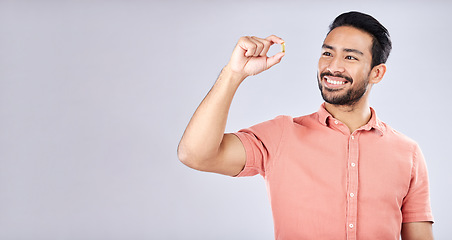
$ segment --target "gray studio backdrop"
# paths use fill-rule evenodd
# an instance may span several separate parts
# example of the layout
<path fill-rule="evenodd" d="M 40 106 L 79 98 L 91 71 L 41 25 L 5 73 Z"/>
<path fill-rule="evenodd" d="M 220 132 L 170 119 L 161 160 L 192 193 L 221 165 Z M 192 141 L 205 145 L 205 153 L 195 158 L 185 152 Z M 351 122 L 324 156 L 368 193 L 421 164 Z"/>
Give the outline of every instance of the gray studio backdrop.
<path fill-rule="evenodd" d="M 226 131 L 236 131 L 282 114 L 297 116 L 315 112 L 322 102 L 316 83 L 316 68 L 322 42 L 330 22 L 340 13 L 354 9 L 369 13 L 381 21 L 390 31 L 394 44 L 385 79 L 373 89 L 371 103 L 380 118 L 419 143 L 427 160 L 431 183 L 431 200 L 435 218 L 434 233 L 438 240 L 452 236 L 451 176 L 451 93 L 452 89 L 450 33 L 452 3 L 445 1 L 370 1 L 150 1 L 12 1 L 0 0 L 0 240 L 25 239 L 35 240 L 62 239 L 73 240 L 86 239 L 273 239 L 272 217 L 263 179 L 259 176 L 239 179 L 191 170 L 178 161 L 176 153 L 177 144 L 193 112 L 214 82 L 221 68 L 225 65 L 238 38 L 243 35 L 267 36 L 273 33 L 286 39 L 287 54 L 281 63 L 265 73 L 250 78 L 240 87 L 232 106 Z M 277 45 L 272 52 L 280 51 Z"/>

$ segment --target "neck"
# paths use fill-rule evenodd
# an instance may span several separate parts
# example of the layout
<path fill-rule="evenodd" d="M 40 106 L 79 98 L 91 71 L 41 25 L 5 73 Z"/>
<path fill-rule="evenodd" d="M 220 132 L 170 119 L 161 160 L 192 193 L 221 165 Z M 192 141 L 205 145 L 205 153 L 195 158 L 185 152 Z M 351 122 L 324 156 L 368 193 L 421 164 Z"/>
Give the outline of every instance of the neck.
<path fill-rule="evenodd" d="M 346 125 L 349 129 L 352 134 L 356 129 L 357 129 L 367 124 L 371 117 L 371 112 L 368 100 L 364 98 L 359 101 L 353 105 L 349 106 L 345 105 L 336 105 L 325 103 L 325 107 L 328 112 L 336 119 L 340 121 Z"/>

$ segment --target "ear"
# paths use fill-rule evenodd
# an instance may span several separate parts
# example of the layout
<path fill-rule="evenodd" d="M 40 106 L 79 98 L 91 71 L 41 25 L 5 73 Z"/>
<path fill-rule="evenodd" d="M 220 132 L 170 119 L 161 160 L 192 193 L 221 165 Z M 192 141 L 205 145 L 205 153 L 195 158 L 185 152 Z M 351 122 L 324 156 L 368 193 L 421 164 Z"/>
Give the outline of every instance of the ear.
<path fill-rule="evenodd" d="M 371 72 L 369 78 L 369 83 L 375 84 L 379 83 L 382 79 L 386 72 L 386 65 L 384 64 L 380 64 L 376 66 L 371 70 Z"/>

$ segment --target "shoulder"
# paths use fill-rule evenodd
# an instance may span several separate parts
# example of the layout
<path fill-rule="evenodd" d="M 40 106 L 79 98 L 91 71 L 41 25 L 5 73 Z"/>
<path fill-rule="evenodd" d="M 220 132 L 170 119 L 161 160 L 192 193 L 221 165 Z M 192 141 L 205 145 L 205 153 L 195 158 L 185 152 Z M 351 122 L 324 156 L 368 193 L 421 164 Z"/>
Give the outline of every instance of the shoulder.
<path fill-rule="evenodd" d="M 269 132 L 267 133 L 281 132 L 291 124 L 293 123 L 293 117 L 285 115 L 280 115 L 274 118 L 254 125 L 246 129 L 242 129 L 241 131 L 251 131 L 255 133 L 258 132 Z"/>
<path fill-rule="evenodd" d="M 276 127 L 280 126 L 279 127 L 289 124 L 293 123 L 293 118 L 292 116 L 284 115 L 279 115 L 274 118 L 257 124 L 252 126 L 251 128 L 261 128 Z"/>
<path fill-rule="evenodd" d="M 311 125 L 314 121 L 314 123 L 318 123 L 318 114 L 316 113 L 312 113 L 312 114 L 295 117 L 290 116 L 286 115 L 280 115 L 271 120 L 270 121 L 270 122 L 275 123 L 286 126 L 302 126 Z"/>
<path fill-rule="evenodd" d="M 403 133 L 402 133 L 383 122 L 381 123 L 384 124 L 385 130 L 385 135 L 388 140 L 395 146 L 399 148 L 406 149 L 407 151 L 414 152 L 418 150 L 419 146 L 417 142 Z"/>
<path fill-rule="evenodd" d="M 270 134 L 278 132 L 283 132 L 288 129 L 295 127 L 312 125 L 313 120 L 314 121 L 318 122 L 318 117 L 316 113 L 311 114 L 297 117 L 293 117 L 288 115 L 279 115 L 271 119 L 254 125 L 248 128 L 240 130 L 243 131 L 249 131 L 255 133 L 262 133 L 264 132 Z"/>

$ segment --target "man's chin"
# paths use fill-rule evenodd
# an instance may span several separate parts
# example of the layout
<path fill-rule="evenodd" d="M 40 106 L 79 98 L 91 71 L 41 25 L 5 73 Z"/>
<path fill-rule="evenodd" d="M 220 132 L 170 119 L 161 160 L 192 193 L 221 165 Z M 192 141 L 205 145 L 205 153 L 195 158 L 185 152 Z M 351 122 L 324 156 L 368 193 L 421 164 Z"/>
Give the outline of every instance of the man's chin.
<path fill-rule="evenodd" d="M 350 102 L 348 98 L 347 100 L 347 96 L 345 96 L 342 94 L 331 94 L 331 92 L 327 92 L 325 95 L 325 92 L 322 92 L 322 97 L 324 101 L 330 104 L 337 105 L 349 105 Z M 336 91 L 331 91 L 334 92 L 338 92 Z M 332 96 L 333 95 L 335 96 Z"/>
<path fill-rule="evenodd" d="M 338 92 L 342 90 L 343 88 L 334 89 L 326 87 L 324 87 L 323 90 L 329 92 L 333 93 L 334 92 Z"/>

